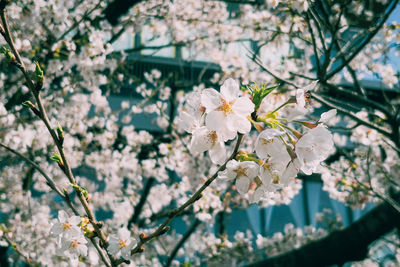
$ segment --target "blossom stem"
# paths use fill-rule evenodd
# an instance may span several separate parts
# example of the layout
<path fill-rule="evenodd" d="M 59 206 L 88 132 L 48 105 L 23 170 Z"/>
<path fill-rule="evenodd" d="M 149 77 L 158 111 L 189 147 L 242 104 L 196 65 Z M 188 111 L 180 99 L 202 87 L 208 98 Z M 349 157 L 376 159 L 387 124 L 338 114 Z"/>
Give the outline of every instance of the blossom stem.
<path fill-rule="evenodd" d="M 302 134 L 298 131 L 289 127 L 284 124 L 280 123 L 278 123 L 276 124 L 280 127 L 282 127 L 290 131 L 296 138 L 300 139 L 302 136 Z"/>
<path fill-rule="evenodd" d="M 270 113 L 272 114 L 278 111 L 282 108 L 289 104 L 295 103 L 295 101 L 291 98 L 289 98 L 289 99 L 274 110 L 271 112 Z"/>

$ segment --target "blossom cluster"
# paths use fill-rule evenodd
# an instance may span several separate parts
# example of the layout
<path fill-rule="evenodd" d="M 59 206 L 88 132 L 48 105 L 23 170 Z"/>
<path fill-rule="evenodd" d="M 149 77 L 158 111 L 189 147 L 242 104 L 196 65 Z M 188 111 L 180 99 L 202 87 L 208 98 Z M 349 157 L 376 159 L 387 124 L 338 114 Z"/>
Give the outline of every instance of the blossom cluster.
<path fill-rule="evenodd" d="M 328 157 L 333 151 L 333 136 L 323 123 L 336 114 L 335 109 L 321 115 L 321 119 L 316 123 L 293 120 L 306 114 L 306 90 L 298 89 L 295 98 L 291 98 L 278 108 L 269 110 L 263 115 L 257 115 L 256 106 L 260 106 L 262 101 L 268 101 L 267 94 L 262 97 L 258 97 L 267 89 L 252 88 L 248 95 L 240 89 L 239 85 L 234 79 L 227 79 L 221 87 L 219 92 L 214 89 L 207 89 L 189 94 L 186 100 L 186 105 L 180 116 L 180 125 L 182 129 L 192 134 L 190 149 L 193 154 L 208 151 L 212 162 L 220 165 L 227 161 L 225 170 L 219 172 L 218 178 L 227 181 L 235 181 L 235 187 L 240 194 L 246 194 L 251 187 L 253 192 L 250 197 L 250 202 L 257 202 L 268 194 L 288 185 L 289 181 L 297 176 L 300 171 L 308 175 L 316 171 L 322 161 Z M 240 134 L 247 134 L 251 131 L 252 125 L 260 132 L 255 143 L 254 150 L 247 153 L 241 150 L 236 158 L 228 161 L 225 143 L 236 138 Z M 303 134 L 287 125 L 296 122 L 301 125 L 308 126 L 307 131 Z M 288 118 L 278 118 L 278 111 L 286 105 L 290 106 Z"/>
<path fill-rule="evenodd" d="M 58 214 L 58 222 L 54 223 L 49 233 L 57 239 L 57 255 L 62 256 L 68 258 L 72 261 L 77 261 L 80 256 L 87 256 L 88 252 L 87 241 L 85 237 L 83 232 L 82 227 L 91 227 L 84 224 L 88 224 L 78 216 L 73 216 L 69 217 L 66 211 L 60 210 Z"/>

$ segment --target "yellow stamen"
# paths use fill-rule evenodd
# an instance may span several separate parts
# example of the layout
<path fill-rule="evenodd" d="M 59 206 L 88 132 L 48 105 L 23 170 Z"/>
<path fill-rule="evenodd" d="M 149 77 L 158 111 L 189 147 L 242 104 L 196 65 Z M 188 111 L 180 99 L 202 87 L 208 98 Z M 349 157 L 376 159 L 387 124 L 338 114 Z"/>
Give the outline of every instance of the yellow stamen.
<path fill-rule="evenodd" d="M 71 242 L 71 247 L 76 248 L 79 244 L 79 242 L 75 240 Z"/>
<path fill-rule="evenodd" d="M 120 248 L 126 247 L 126 242 L 124 240 L 120 240 L 119 245 Z"/>
<path fill-rule="evenodd" d="M 209 132 L 208 137 L 211 141 L 214 146 L 218 140 L 218 135 L 217 137 L 216 131 L 210 131 L 210 134 Z"/>
<path fill-rule="evenodd" d="M 261 141 L 262 139 L 262 144 L 266 145 L 274 142 L 274 139 L 267 139 L 269 140 L 265 139 L 262 138 Z"/>
<path fill-rule="evenodd" d="M 72 227 L 72 225 L 68 222 L 67 222 L 63 224 L 63 229 L 66 230 Z"/>
<path fill-rule="evenodd" d="M 226 115 L 229 113 L 232 113 L 233 112 L 232 107 L 233 103 L 235 102 L 231 101 L 233 102 L 227 102 L 225 99 L 221 98 L 222 105 L 217 108 L 216 110 L 223 111 L 225 116 Z"/>
<path fill-rule="evenodd" d="M 238 176 L 246 176 L 246 168 L 240 168 L 240 167 L 234 172 L 236 172 Z"/>

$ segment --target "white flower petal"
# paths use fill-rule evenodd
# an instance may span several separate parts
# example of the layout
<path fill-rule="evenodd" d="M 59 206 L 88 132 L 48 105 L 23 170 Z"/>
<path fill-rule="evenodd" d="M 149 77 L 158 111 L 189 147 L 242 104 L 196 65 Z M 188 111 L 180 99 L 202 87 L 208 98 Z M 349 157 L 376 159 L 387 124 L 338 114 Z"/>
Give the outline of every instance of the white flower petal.
<path fill-rule="evenodd" d="M 286 186 L 288 185 L 290 177 L 291 178 L 295 178 L 297 176 L 298 172 L 298 170 L 292 162 L 290 162 L 288 166 L 281 176 L 280 183 Z"/>
<path fill-rule="evenodd" d="M 273 178 L 272 175 L 271 170 L 266 168 L 262 166 L 261 165 L 260 171 L 260 175 L 259 177 L 262 183 L 265 185 L 271 184 Z"/>
<path fill-rule="evenodd" d="M 202 153 L 208 150 L 212 147 L 213 143 L 211 138 L 210 137 L 210 132 L 207 128 L 203 126 L 195 130 L 193 133 L 190 146 L 190 151 L 195 154 L 198 153 Z"/>
<path fill-rule="evenodd" d="M 243 176 L 236 178 L 236 185 L 235 183 L 238 192 L 243 195 L 243 194 L 247 193 L 248 190 L 250 185 L 250 179 L 244 176 Z"/>
<path fill-rule="evenodd" d="M 217 129 L 217 134 L 221 139 L 224 143 L 225 142 L 229 140 L 235 139 L 237 135 L 237 131 L 230 130 L 229 128 L 222 128 L 218 130 Z"/>
<path fill-rule="evenodd" d="M 206 113 L 209 113 L 221 106 L 222 101 L 221 103 L 222 96 L 219 92 L 214 89 L 206 89 L 202 91 L 201 98 L 201 103 L 206 109 Z"/>
<path fill-rule="evenodd" d="M 107 249 L 108 252 L 112 255 L 117 254 L 119 250 L 119 246 L 116 244 L 110 244 L 108 248 Z"/>
<path fill-rule="evenodd" d="M 78 216 L 73 216 L 69 218 L 68 221 L 71 225 L 76 226 L 81 222 L 81 218 Z"/>
<path fill-rule="evenodd" d="M 265 193 L 264 188 L 261 186 L 257 188 L 253 194 L 249 196 L 249 201 L 250 203 L 254 203 L 259 202 L 261 198 Z"/>
<path fill-rule="evenodd" d="M 243 161 L 245 162 L 241 162 L 241 168 L 244 168 L 246 176 L 252 179 L 258 175 L 259 171 L 259 165 L 252 161 Z"/>
<path fill-rule="evenodd" d="M 235 170 L 239 168 L 239 162 L 237 160 L 233 159 L 229 161 L 226 166 L 226 169 L 233 170 Z"/>
<path fill-rule="evenodd" d="M 296 144 L 295 151 L 298 158 L 300 164 L 300 168 L 305 174 L 309 175 L 316 170 L 321 161 L 325 160 L 330 154 L 334 150 L 333 137 L 329 130 L 328 130 L 321 124 L 316 127 L 310 130 L 300 138 Z"/>
<path fill-rule="evenodd" d="M 227 102 L 231 102 L 233 100 L 237 98 L 240 93 L 239 85 L 238 82 L 231 78 L 230 78 L 226 80 L 225 81 L 222 86 L 221 85 L 220 91 L 224 98 Z"/>
<path fill-rule="evenodd" d="M 255 150 L 258 157 L 262 159 L 269 157 L 277 156 L 278 155 L 284 151 L 287 153 L 285 145 L 277 136 L 283 135 L 284 133 L 274 129 L 267 129 L 262 132 L 261 132 L 256 141 Z"/>
<path fill-rule="evenodd" d="M 249 120 L 245 117 L 239 116 L 235 114 L 230 114 L 227 119 L 228 120 L 228 124 L 227 125 L 229 130 L 230 130 L 233 132 L 239 132 L 243 134 L 250 132 L 251 128 L 251 124 Z"/>
<path fill-rule="evenodd" d="M 218 164 L 220 165 L 224 163 L 227 157 L 225 145 L 223 142 L 217 142 L 209 151 L 209 153 L 211 160 L 214 164 Z"/>
<path fill-rule="evenodd" d="M 131 235 L 130 231 L 128 229 L 124 228 L 120 228 L 119 230 L 118 228 L 118 235 L 120 239 L 126 239 L 124 240 L 130 239 Z"/>
<path fill-rule="evenodd" d="M 206 125 L 209 130 L 214 130 L 216 131 L 222 128 L 226 125 L 226 117 L 222 111 L 212 111 L 206 116 L 205 123 Z"/>
<path fill-rule="evenodd" d="M 254 110 L 255 105 L 254 104 L 248 97 L 240 97 L 233 103 L 232 108 L 235 113 L 242 116 L 246 117 L 251 114 Z"/>
<path fill-rule="evenodd" d="M 86 245 L 80 244 L 79 246 L 78 244 L 77 251 L 80 255 L 87 256 L 88 249 Z"/>
<path fill-rule="evenodd" d="M 326 112 L 322 113 L 319 121 L 321 123 L 326 123 L 335 116 L 336 116 L 337 112 L 337 110 L 336 109 L 332 109 Z"/>
<path fill-rule="evenodd" d="M 178 128 L 187 132 L 192 133 L 198 126 L 199 128 L 199 121 L 190 114 L 188 112 L 182 111 L 184 112 L 181 112 L 178 118 L 177 125 L 178 123 Z"/>
<path fill-rule="evenodd" d="M 296 100 L 297 108 L 299 108 L 300 109 L 305 107 L 305 90 L 303 89 L 297 89 L 296 94 Z"/>
<path fill-rule="evenodd" d="M 60 235 L 63 231 L 63 227 L 62 223 L 57 223 L 53 225 L 50 231 L 50 234 L 54 236 Z"/>
<path fill-rule="evenodd" d="M 67 221 L 69 217 L 67 213 L 63 210 L 60 210 L 58 213 L 58 218 L 61 223 L 62 221 L 62 223 Z"/>

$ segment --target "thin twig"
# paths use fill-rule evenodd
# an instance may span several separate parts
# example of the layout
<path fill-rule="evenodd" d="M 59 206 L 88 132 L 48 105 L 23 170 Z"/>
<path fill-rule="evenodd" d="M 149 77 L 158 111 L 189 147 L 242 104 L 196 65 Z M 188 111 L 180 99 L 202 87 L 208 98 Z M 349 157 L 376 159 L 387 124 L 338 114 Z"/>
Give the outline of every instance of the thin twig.
<path fill-rule="evenodd" d="M 77 184 L 68 161 L 63 148 L 62 142 L 60 142 L 56 133 L 52 128 L 45 109 L 41 99 L 40 92 L 36 88 L 28 73 L 19 53 L 15 47 L 11 33 L 9 28 L 5 9 L 0 10 L 0 11 L 0 17 L 3 24 L 4 37 L 11 49 L 11 50 L 15 57 L 19 68 L 24 75 L 27 83 L 28 87 L 34 96 L 37 105 L 40 112 L 39 114 L 36 114 L 43 122 L 48 130 L 53 140 L 56 145 L 63 162 L 63 167 L 62 169 L 71 184 Z M 99 224 L 96 219 L 94 213 L 90 207 L 86 199 L 81 192 L 79 187 L 73 187 L 90 221 L 94 228 L 97 235 L 101 240 L 102 245 L 105 249 L 108 245 L 107 237 L 100 228 Z M 103 262 L 108 266 L 115 266 L 112 256 L 108 254 L 111 264 L 107 262 Z"/>
<path fill-rule="evenodd" d="M 195 219 L 195 220 L 192 224 L 188 230 L 184 235 L 179 241 L 172 251 L 169 257 L 168 258 L 167 262 L 165 265 L 165 267 L 170 267 L 173 261 L 179 250 L 184 244 L 189 237 L 190 237 L 192 233 L 194 233 L 196 229 L 201 223 L 202 222 L 198 219 Z"/>
<path fill-rule="evenodd" d="M 333 76 L 340 71 L 356 57 L 359 53 L 372 39 L 378 32 L 382 27 L 390 15 L 396 7 L 399 1 L 400 0 L 397 0 L 392 3 L 392 6 L 384 16 L 379 24 L 375 26 L 368 36 L 367 36 L 355 50 L 346 60 L 343 60 L 342 64 L 337 67 L 333 70 L 327 74 L 326 79 L 327 80 L 331 78 Z M 341 57 L 341 54 L 346 53 L 348 53 L 347 49 L 345 50 L 340 51 L 336 57 Z"/>
<path fill-rule="evenodd" d="M 285 79 L 281 78 L 277 75 L 273 73 L 273 72 L 269 70 L 264 66 L 263 65 L 260 60 L 257 56 L 258 55 L 253 54 L 252 56 L 247 56 L 251 59 L 262 69 L 275 78 L 278 82 L 285 83 L 297 89 L 300 88 L 300 87 L 293 83 Z"/>
<path fill-rule="evenodd" d="M 66 31 L 59 37 L 57 38 L 56 42 L 60 40 L 61 40 L 73 30 L 78 26 L 94 11 L 98 8 L 99 8 L 102 1 L 99 1 L 92 9 L 88 10 L 82 15 L 81 19 L 77 21 Z"/>
<path fill-rule="evenodd" d="M 39 264 L 32 261 L 32 260 L 29 256 L 25 255 L 16 243 L 14 242 L 8 237 L 7 232 L 5 232 L 2 237 L 7 242 L 10 247 L 22 257 L 23 257 L 27 265 L 32 266 L 39 266 Z"/>
<path fill-rule="evenodd" d="M 320 96 L 315 93 L 312 93 L 312 97 L 319 102 L 331 108 L 337 109 L 337 111 L 349 117 L 355 121 L 363 125 L 375 130 L 380 133 L 388 137 L 392 136 L 391 135 L 391 134 L 388 130 L 372 124 L 359 118 L 354 114 L 351 112 L 346 110 L 341 107 L 331 103 L 327 101 Z"/>
<path fill-rule="evenodd" d="M 129 219 L 128 224 L 128 230 L 131 226 L 131 225 L 136 223 L 138 219 L 143 207 L 146 202 L 147 198 L 154 183 L 156 181 L 154 177 L 152 177 L 148 179 L 141 195 L 141 197 L 138 204 L 135 207 L 134 212 L 131 218 Z"/>
<path fill-rule="evenodd" d="M 315 59 L 316 60 L 317 74 L 318 79 L 321 79 L 321 66 L 319 56 L 317 49 L 318 49 L 317 46 L 313 30 L 310 20 L 309 15 L 306 16 L 306 21 L 308 26 L 310 35 L 311 35 L 313 48 Z"/>
<path fill-rule="evenodd" d="M 46 184 L 62 198 L 67 204 L 71 209 L 75 215 L 79 216 L 79 214 L 71 201 L 68 196 L 64 195 L 57 187 L 53 180 L 45 173 L 43 169 L 30 159 L 17 151 L 0 142 L 0 146 L 6 149 L 19 157 L 30 164 L 32 166 L 46 179 Z"/>

